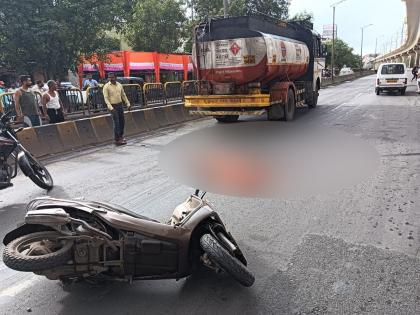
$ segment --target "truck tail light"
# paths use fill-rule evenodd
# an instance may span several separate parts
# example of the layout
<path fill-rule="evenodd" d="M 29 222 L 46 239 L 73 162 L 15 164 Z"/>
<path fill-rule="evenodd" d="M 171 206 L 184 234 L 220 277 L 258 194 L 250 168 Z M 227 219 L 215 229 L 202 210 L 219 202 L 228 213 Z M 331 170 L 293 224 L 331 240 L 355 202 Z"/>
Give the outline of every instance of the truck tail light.
<path fill-rule="evenodd" d="M 404 79 L 404 84 L 407 84 L 407 78 Z"/>

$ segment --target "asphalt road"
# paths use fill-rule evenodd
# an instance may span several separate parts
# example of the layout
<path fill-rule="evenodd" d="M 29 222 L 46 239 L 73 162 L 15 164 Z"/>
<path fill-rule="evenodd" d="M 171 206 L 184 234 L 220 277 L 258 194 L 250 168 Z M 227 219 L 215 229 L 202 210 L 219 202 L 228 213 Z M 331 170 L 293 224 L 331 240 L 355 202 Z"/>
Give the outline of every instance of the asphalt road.
<path fill-rule="evenodd" d="M 179 281 L 145 281 L 132 284 L 116 283 L 97 285 L 78 284 L 69 292 L 63 291 L 59 283 L 28 273 L 13 272 L 0 263 L 0 314 L 24 314 L 30 311 L 34 314 L 420 314 L 420 262 L 419 258 L 420 234 L 420 97 L 411 86 L 405 96 L 389 95 L 376 96 L 373 89 L 374 77 L 369 77 L 322 90 L 318 107 L 311 111 L 304 109 L 299 111 L 296 123 L 312 122 L 323 126 L 336 128 L 363 139 L 375 148 L 381 157 L 378 171 L 359 184 L 332 193 L 295 198 L 290 200 L 243 198 L 212 194 L 208 196 L 245 253 L 256 279 L 253 288 L 243 288 L 227 276 L 204 272 Z M 56 187 L 49 195 L 66 198 L 83 197 L 118 203 L 137 212 L 161 220 L 169 218 L 173 208 L 187 197 L 193 188 L 182 185 L 167 177 L 158 164 L 158 155 L 163 146 L 180 136 L 215 125 L 214 120 L 201 120 L 133 139 L 124 147 L 116 148 L 111 145 L 93 148 L 63 156 L 50 158 L 46 162 L 55 179 Z M 32 198 L 46 194 L 20 175 L 14 182 L 14 187 L 0 193 L 0 237 L 13 228 L 24 216 L 24 204 Z"/>

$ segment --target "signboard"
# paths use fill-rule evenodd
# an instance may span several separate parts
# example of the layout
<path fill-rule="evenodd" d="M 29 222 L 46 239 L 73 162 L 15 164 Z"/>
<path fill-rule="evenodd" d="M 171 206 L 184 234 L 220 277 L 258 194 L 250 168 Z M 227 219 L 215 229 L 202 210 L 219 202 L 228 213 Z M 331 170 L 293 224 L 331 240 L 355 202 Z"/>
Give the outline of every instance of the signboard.
<path fill-rule="evenodd" d="M 333 25 L 331 24 L 327 25 L 324 25 L 323 28 L 323 33 L 322 37 L 326 39 L 332 39 L 333 37 Z M 335 24 L 335 38 L 337 38 L 337 24 Z"/>

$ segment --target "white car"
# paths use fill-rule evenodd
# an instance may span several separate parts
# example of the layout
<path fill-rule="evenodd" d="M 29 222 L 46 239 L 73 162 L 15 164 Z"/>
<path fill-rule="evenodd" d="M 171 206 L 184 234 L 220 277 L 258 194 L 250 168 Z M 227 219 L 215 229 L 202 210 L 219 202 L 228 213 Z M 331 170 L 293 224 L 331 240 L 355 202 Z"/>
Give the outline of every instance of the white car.
<path fill-rule="evenodd" d="M 377 73 L 375 91 L 378 96 L 382 91 L 399 91 L 404 96 L 407 86 L 408 80 L 406 66 L 404 63 L 384 63 L 379 66 Z"/>
<path fill-rule="evenodd" d="M 347 67 L 344 66 L 340 71 L 339 76 L 342 76 L 354 74 L 354 72 L 351 68 Z"/>

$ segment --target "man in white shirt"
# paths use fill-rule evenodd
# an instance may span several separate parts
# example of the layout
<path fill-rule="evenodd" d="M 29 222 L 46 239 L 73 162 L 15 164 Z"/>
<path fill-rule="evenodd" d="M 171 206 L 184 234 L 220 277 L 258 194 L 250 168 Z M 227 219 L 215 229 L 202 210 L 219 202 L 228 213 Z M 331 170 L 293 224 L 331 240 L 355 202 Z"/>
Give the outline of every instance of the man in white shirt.
<path fill-rule="evenodd" d="M 37 80 L 35 85 L 31 87 L 31 91 L 35 94 L 37 103 L 39 107 L 40 112 L 45 116 L 45 115 L 42 104 L 42 95 L 48 91 L 48 86 L 41 80 Z"/>

